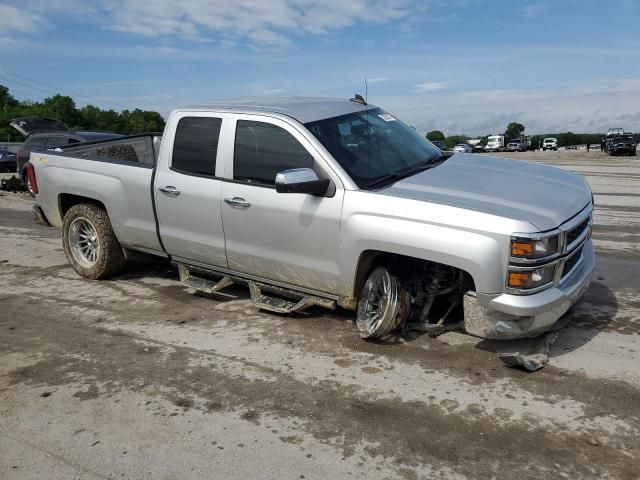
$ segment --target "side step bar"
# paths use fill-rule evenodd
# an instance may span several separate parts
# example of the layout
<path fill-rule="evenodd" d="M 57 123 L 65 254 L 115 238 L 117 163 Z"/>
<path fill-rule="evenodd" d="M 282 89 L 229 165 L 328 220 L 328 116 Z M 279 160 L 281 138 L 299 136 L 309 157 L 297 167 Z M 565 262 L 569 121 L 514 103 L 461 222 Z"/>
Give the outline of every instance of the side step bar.
<path fill-rule="evenodd" d="M 223 296 L 235 298 L 231 295 L 219 291 L 233 284 L 234 283 L 231 277 L 227 276 L 222 277 L 220 280 L 214 280 L 194 275 L 190 272 L 188 268 L 182 265 L 178 265 L 180 281 L 186 286 L 205 293 L 215 293 Z"/>
<path fill-rule="evenodd" d="M 252 300 L 255 307 L 265 310 L 286 314 L 301 311 L 314 305 L 334 310 L 336 307 L 336 302 L 332 300 L 279 288 L 253 282 L 248 282 Z M 267 289 L 273 293 L 279 294 L 280 296 L 269 295 L 263 292 L 263 288 Z M 280 297 L 292 297 L 291 299 Z"/>
<path fill-rule="evenodd" d="M 229 297 L 234 297 L 220 291 L 237 282 L 247 283 L 249 287 L 252 301 L 255 307 L 264 310 L 285 314 L 302 311 L 314 305 L 330 309 L 336 309 L 336 301 L 318 296 L 253 281 L 226 275 L 217 280 L 207 278 L 193 274 L 186 265 L 178 264 L 180 280 L 185 286 L 207 293 L 213 293 Z"/>

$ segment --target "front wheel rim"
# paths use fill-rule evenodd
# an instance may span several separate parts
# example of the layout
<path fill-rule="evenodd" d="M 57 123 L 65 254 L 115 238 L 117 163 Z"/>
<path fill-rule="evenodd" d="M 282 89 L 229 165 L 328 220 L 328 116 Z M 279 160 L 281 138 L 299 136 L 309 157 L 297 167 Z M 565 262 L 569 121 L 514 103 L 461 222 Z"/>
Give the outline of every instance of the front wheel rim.
<path fill-rule="evenodd" d="M 92 268 L 96 263 L 99 256 L 101 247 L 96 228 L 89 220 L 83 217 L 78 217 L 72 221 L 69 227 L 69 246 L 72 254 L 77 263 L 86 268 Z"/>
<path fill-rule="evenodd" d="M 398 326 L 398 321 L 402 319 L 402 315 L 400 315 L 402 308 L 401 294 L 396 283 L 392 278 L 388 271 L 381 271 L 369 278 L 366 284 L 358 311 L 357 326 L 360 332 L 361 338 L 378 338 L 385 335 Z"/>

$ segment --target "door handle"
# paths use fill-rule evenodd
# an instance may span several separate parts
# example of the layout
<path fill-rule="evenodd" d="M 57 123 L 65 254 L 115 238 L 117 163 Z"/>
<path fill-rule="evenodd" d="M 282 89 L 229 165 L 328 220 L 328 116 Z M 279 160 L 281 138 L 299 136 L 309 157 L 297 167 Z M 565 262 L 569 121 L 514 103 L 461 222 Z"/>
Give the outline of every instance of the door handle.
<path fill-rule="evenodd" d="M 178 190 L 173 186 L 167 186 L 165 187 L 160 187 L 159 190 L 167 195 L 176 196 L 180 195 L 181 192 Z"/>
<path fill-rule="evenodd" d="M 234 207 L 247 208 L 251 206 L 250 202 L 248 202 L 243 198 L 238 197 L 234 197 L 232 198 L 224 198 L 225 203 L 226 203 Z"/>

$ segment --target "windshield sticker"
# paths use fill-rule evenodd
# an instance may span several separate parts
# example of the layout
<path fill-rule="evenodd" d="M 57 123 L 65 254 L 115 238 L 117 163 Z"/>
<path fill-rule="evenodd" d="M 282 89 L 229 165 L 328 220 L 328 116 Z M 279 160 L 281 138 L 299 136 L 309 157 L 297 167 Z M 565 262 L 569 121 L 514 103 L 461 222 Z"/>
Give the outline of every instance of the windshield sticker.
<path fill-rule="evenodd" d="M 396 118 L 392 116 L 393 115 L 387 113 L 383 113 L 378 115 L 381 119 L 387 122 L 396 121 Z"/>

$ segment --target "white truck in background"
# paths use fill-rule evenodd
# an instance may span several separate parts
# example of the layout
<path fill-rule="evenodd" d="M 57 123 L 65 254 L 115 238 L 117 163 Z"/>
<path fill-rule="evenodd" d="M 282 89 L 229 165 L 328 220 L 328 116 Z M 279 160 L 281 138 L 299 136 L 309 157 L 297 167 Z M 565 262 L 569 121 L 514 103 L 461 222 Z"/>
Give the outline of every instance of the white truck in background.
<path fill-rule="evenodd" d="M 506 148 L 506 143 L 505 135 L 492 135 L 487 137 L 487 143 L 485 147 L 485 151 L 490 152 L 495 152 L 502 151 Z"/>

